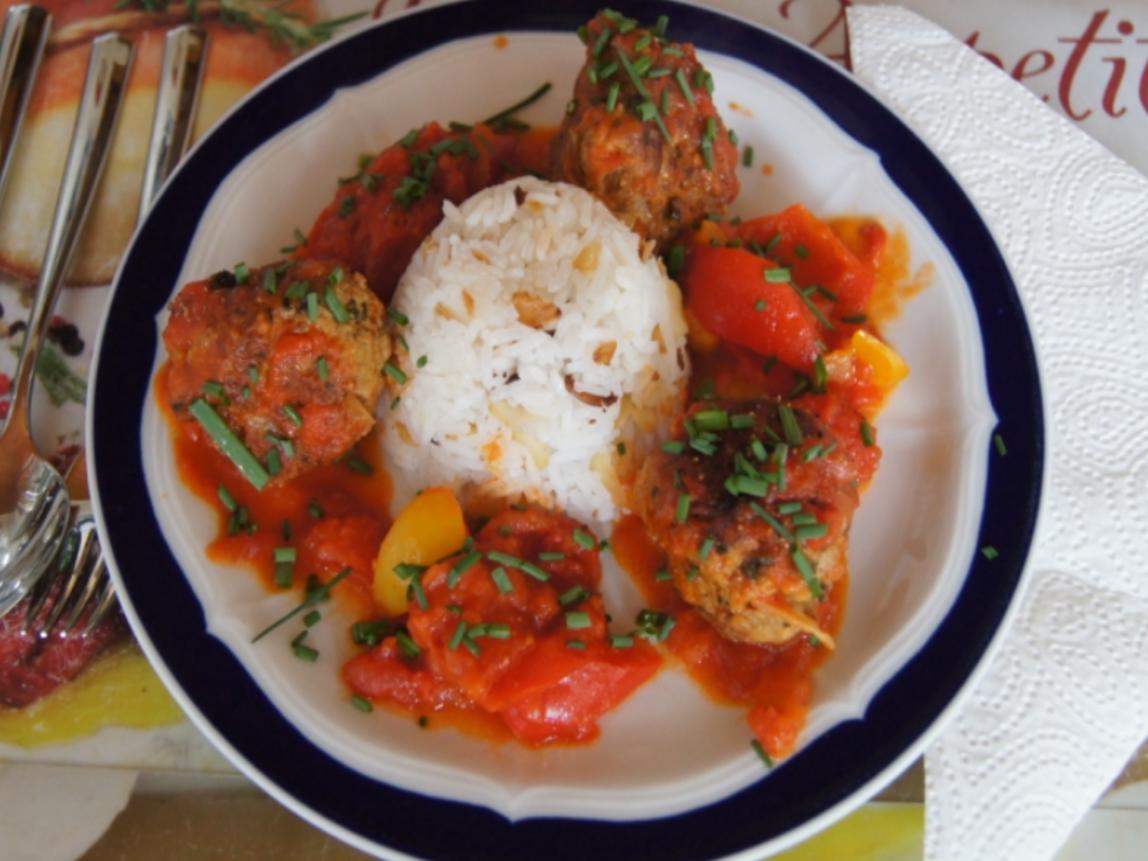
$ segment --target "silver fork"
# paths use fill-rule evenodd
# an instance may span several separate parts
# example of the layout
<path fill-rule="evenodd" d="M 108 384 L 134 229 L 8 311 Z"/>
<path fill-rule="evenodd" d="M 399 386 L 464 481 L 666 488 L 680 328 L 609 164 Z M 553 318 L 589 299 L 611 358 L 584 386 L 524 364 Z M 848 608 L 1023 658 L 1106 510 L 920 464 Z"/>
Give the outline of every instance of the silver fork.
<path fill-rule="evenodd" d="M 90 503 L 85 500 L 73 504 L 71 524 L 53 570 L 35 586 L 26 614 L 24 626 L 42 638 L 55 634 L 88 634 L 115 605 L 115 593 L 100 544 Z M 165 47 L 141 194 L 139 219 L 145 215 L 164 182 L 186 152 L 198 103 L 206 59 L 207 35 L 201 28 L 184 25 L 167 32 Z M 44 604 L 54 593 L 55 601 L 47 611 Z"/>

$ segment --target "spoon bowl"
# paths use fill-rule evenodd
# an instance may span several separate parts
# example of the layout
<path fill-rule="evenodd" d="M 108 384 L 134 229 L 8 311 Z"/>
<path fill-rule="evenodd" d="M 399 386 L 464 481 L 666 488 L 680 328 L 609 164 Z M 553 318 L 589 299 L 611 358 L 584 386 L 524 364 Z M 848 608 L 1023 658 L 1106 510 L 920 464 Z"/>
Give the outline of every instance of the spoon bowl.
<path fill-rule="evenodd" d="M 68 523 L 69 497 L 62 476 L 47 462 L 33 452 L 25 459 L 13 493 L 6 494 L 4 511 L 0 515 L 0 572 L 7 572 L 0 575 L 0 617 L 20 601 L 43 572 L 49 568 L 60 547 Z"/>

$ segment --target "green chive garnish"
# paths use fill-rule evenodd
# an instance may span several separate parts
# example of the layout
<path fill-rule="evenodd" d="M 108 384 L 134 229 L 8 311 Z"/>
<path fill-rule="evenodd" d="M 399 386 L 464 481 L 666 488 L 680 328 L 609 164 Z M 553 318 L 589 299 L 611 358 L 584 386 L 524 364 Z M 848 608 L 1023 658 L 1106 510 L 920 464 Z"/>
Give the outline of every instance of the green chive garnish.
<path fill-rule="evenodd" d="M 565 622 L 567 629 L 574 630 L 585 629 L 591 627 L 591 619 L 589 614 L 584 611 L 567 611 L 565 614 Z"/>
<path fill-rule="evenodd" d="M 448 644 L 448 649 L 455 651 L 462 642 L 467 632 L 467 626 L 465 621 L 460 620 L 457 625 L 453 634 Z"/>
<path fill-rule="evenodd" d="M 751 742 L 751 746 L 755 752 L 765 765 L 768 768 L 774 768 L 774 761 L 771 756 L 767 753 L 759 740 L 755 738 Z"/>
<path fill-rule="evenodd" d="M 823 598 L 823 591 L 820 583 L 817 579 L 812 565 L 808 558 L 800 548 L 795 547 L 790 550 L 791 559 L 807 585 L 813 597 L 817 599 Z"/>
<path fill-rule="evenodd" d="M 566 607 L 577 603 L 589 597 L 589 593 L 580 585 L 575 585 L 559 596 L 559 602 L 561 606 Z"/>
<path fill-rule="evenodd" d="M 326 382 L 329 378 L 329 366 L 325 356 L 320 356 L 316 361 L 316 371 L 320 380 Z"/>
<path fill-rule="evenodd" d="M 491 578 L 501 594 L 508 594 L 514 591 L 513 585 L 505 568 L 500 566 L 493 569 L 490 573 Z"/>
<path fill-rule="evenodd" d="M 675 455 L 679 455 L 683 453 L 686 447 L 684 442 L 680 441 L 665 441 L 661 447 L 664 452 Z"/>
<path fill-rule="evenodd" d="M 792 408 L 785 404 L 781 404 L 778 408 L 779 417 L 781 422 L 783 433 L 787 443 L 794 447 L 800 446 L 803 441 L 803 436 L 798 422 Z"/>
<path fill-rule="evenodd" d="M 859 431 L 862 442 L 865 447 L 870 447 L 874 445 L 873 428 L 867 419 L 863 418 L 860 424 Z"/>
<path fill-rule="evenodd" d="M 283 405 L 283 412 L 285 413 L 292 423 L 299 427 L 303 426 L 303 419 L 297 408 L 290 404 Z"/>
<path fill-rule="evenodd" d="M 984 557 L 990 561 L 996 559 L 999 554 L 995 547 L 991 545 L 986 545 L 981 548 L 981 552 Z"/>
<path fill-rule="evenodd" d="M 392 307 L 387 309 L 386 316 L 400 326 L 405 326 L 409 324 L 409 318 L 399 310 Z"/>
<path fill-rule="evenodd" d="M 366 713 L 371 713 L 373 710 L 373 706 L 370 701 L 359 695 L 355 695 L 351 697 L 351 702 L 354 707 L 360 711 Z"/>
<path fill-rule="evenodd" d="M 234 497 L 226 487 L 220 485 L 217 489 L 217 496 L 228 511 L 233 512 L 237 509 L 238 505 Z"/>
<path fill-rule="evenodd" d="M 591 550 L 597 548 L 597 540 L 590 534 L 580 529 L 575 529 L 573 533 L 573 540 L 581 547 L 586 550 Z"/>
<path fill-rule="evenodd" d="M 351 470 L 361 475 L 368 476 L 373 474 L 374 468 L 367 462 L 358 456 L 353 452 L 346 454 L 341 461 Z"/>
<path fill-rule="evenodd" d="M 477 550 L 473 550 L 453 565 L 447 579 L 447 583 L 448 587 L 453 588 L 461 578 L 463 574 L 480 561 L 482 557 L 482 553 Z"/>
<path fill-rule="evenodd" d="M 350 318 L 349 313 L 337 295 L 333 286 L 329 285 L 325 289 L 324 299 L 325 303 L 338 323 L 346 323 Z"/>
<path fill-rule="evenodd" d="M 583 650 L 586 648 L 586 644 L 579 640 L 568 640 L 565 644 L 567 648 L 578 650 Z"/>
<path fill-rule="evenodd" d="M 786 283 L 790 281 L 791 275 L 789 268 L 783 267 L 774 267 L 763 270 L 763 278 L 768 283 Z"/>
<path fill-rule="evenodd" d="M 299 659 L 308 662 L 316 662 L 319 656 L 319 651 L 302 643 L 295 643 L 292 647 L 295 656 Z"/>
<path fill-rule="evenodd" d="M 384 372 L 394 380 L 401 385 L 406 383 L 408 379 L 407 374 L 400 369 L 389 360 L 383 367 Z"/>
<path fill-rule="evenodd" d="M 828 532 L 828 525 L 824 523 L 817 523 L 813 524 L 805 525 L 800 526 L 794 530 L 794 536 L 798 541 L 802 541 L 820 538 L 824 537 Z"/>
<path fill-rule="evenodd" d="M 675 512 L 675 518 L 677 523 L 684 523 L 688 518 L 691 500 L 689 494 L 683 493 L 679 495 Z"/>
<path fill-rule="evenodd" d="M 998 433 L 994 435 L 994 445 L 998 455 L 1003 456 L 1007 455 L 1007 449 L 1005 443 L 1001 434 Z"/>
<path fill-rule="evenodd" d="M 206 400 L 197 399 L 189 406 L 189 411 L 211 437 L 217 448 L 230 459 L 244 477 L 261 491 L 270 479 L 270 475 L 210 404 Z"/>
<path fill-rule="evenodd" d="M 327 599 L 335 585 L 351 574 L 352 568 L 346 567 L 330 580 L 308 592 L 300 604 L 260 632 L 252 639 L 252 643 L 257 642 L 269 633 L 300 613 Z"/>

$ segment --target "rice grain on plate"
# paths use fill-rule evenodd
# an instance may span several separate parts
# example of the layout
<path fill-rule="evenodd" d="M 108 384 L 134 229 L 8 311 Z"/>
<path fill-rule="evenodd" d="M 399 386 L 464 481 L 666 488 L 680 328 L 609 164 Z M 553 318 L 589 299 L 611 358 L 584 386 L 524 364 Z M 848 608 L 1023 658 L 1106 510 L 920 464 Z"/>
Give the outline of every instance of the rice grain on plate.
<path fill-rule="evenodd" d="M 485 190 L 457 206 L 446 203 L 444 220 L 423 244 L 399 284 L 393 300 L 400 347 L 396 360 L 406 378 L 384 419 L 387 456 L 395 478 L 397 505 L 422 486 L 449 485 L 468 498 L 519 497 L 563 508 L 575 517 L 602 522 L 615 518 L 622 488 L 646 451 L 667 433 L 681 401 L 688 372 L 680 294 L 653 254 L 593 196 L 577 187 L 526 177 Z"/>

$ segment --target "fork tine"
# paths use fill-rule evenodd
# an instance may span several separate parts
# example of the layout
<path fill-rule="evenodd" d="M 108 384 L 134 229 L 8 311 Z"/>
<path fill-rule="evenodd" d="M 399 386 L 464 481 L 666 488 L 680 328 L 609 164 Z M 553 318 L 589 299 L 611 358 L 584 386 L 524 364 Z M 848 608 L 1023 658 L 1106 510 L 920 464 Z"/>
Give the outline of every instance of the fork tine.
<path fill-rule="evenodd" d="M 85 572 L 90 570 L 92 564 L 90 560 L 94 553 L 98 559 L 101 553 L 96 540 L 94 525 L 89 519 L 76 524 L 73 529 L 78 535 L 77 550 L 69 569 L 62 569 L 57 581 L 62 583 L 51 611 L 38 627 L 38 634 L 43 637 L 51 633 L 65 611 L 74 607 L 78 590 L 82 591 L 87 584 Z M 77 605 L 82 608 L 82 601 Z"/>
<path fill-rule="evenodd" d="M 66 634 L 73 630 L 84 611 L 89 605 L 97 589 L 102 586 L 101 578 L 106 580 L 106 568 L 98 542 L 93 540 L 89 545 L 89 551 L 81 560 L 77 567 L 80 573 L 74 586 L 74 593 L 71 597 L 69 614 L 59 630 Z"/>
<path fill-rule="evenodd" d="M 101 554 L 97 564 L 98 570 L 93 576 L 94 580 L 98 578 L 101 584 L 100 589 L 90 603 L 95 605 L 81 633 L 83 635 L 87 635 L 99 624 L 115 604 L 115 598 L 114 585 L 108 573 L 104 559 Z"/>
<path fill-rule="evenodd" d="M 45 573 L 35 584 L 31 592 L 25 617 L 24 630 L 41 632 L 44 626 L 35 621 L 56 585 L 61 582 L 67 572 L 73 570 L 80 550 L 81 533 L 73 526 L 65 534 L 64 543 L 52 569 Z"/>

